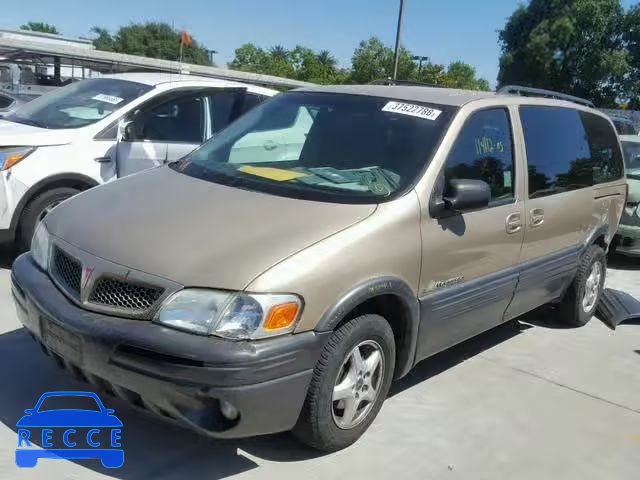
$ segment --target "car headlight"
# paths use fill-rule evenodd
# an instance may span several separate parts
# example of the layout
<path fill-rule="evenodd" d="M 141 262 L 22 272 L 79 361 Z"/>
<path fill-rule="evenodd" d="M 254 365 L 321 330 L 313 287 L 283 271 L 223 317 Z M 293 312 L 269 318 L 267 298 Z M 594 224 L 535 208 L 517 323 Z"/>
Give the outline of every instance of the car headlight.
<path fill-rule="evenodd" d="M 7 170 L 24 159 L 37 149 L 34 147 L 9 147 L 7 148 L 0 148 L 0 170 Z"/>
<path fill-rule="evenodd" d="M 302 308 L 302 301 L 299 296 L 288 294 L 253 294 L 202 289 L 185 289 L 176 293 L 166 300 L 154 318 L 154 322 L 170 327 L 203 335 L 214 335 L 232 339 L 255 339 L 290 333 L 294 329 Z"/>
<path fill-rule="evenodd" d="M 31 242 L 31 252 L 33 259 L 40 268 L 46 271 L 48 267 L 50 247 L 50 237 L 45 225 L 41 222 L 37 227 Z"/>

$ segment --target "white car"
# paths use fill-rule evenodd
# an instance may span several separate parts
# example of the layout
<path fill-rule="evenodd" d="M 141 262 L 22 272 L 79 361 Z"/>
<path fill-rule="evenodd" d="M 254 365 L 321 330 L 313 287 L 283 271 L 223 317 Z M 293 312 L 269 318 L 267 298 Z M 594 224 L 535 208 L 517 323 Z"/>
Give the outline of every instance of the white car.
<path fill-rule="evenodd" d="M 176 160 L 189 153 L 237 117 L 278 92 L 256 86 L 223 80 L 162 73 L 128 73 L 87 80 L 58 89 L 32 101 L 0 120 L 0 241 L 9 242 L 16 240 L 23 249 L 28 248 L 35 226 L 57 204 L 80 191 L 149 168 Z"/>

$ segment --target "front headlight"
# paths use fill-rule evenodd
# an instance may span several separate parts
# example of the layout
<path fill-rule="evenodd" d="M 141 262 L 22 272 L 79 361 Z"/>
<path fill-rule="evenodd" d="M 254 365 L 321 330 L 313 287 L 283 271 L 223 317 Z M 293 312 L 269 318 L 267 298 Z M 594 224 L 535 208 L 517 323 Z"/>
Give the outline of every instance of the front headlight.
<path fill-rule="evenodd" d="M 31 253 L 34 260 L 40 268 L 46 271 L 48 266 L 50 247 L 50 237 L 45 225 L 41 222 L 36 229 L 31 244 Z"/>
<path fill-rule="evenodd" d="M 37 149 L 34 147 L 10 147 L 6 148 L 0 148 L 0 170 L 7 170 L 16 164 L 24 159 Z"/>
<path fill-rule="evenodd" d="M 302 300 L 295 295 L 285 294 L 252 294 L 201 289 L 184 289 L 171 296 L 163 305 L 154 318 L 155 323 L 203 335 L 215 335 L 232 339 L 254 339 L 290 333 L 294 329 L 302 308 Z"/>

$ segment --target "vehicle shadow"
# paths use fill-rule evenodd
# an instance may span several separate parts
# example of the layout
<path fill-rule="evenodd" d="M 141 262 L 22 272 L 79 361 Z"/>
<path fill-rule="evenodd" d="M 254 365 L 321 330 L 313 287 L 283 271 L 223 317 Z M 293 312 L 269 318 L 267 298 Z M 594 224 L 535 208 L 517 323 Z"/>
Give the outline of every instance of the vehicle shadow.
<path fill-rule="evenodd" d="M 287 462 L 315 458 L 322 453 L 303 446 L 287 433 L 239 440 L 219 440 L 208 438 L 135 409 L 118 399 L 108 395 L 89 384 L 78 381 L 65 372 L 43 353 L 24 328 L 0 335 L 0 382 L 3 392 L 0 396 L 0 421 L 17 433 L 16 422 L 23 416 L 25 409 L 32 408 L 43 393 L 51 391 L 92 391 L 98 394 L 106 408 L 113 408 L 117 417 L 123 422 L 122 435 L 122 447 L 125 453 L 125 464 L 119 469 L 108 469 L 102 466 L 99 460 L 57 460 L 62 461 L 72 461 L 102 474 L 122 479 L 143 478 L 199 478 L 220 479 L 259 467 L 250 457 L 254 456 L 262 459 Z M 31 443 L 41 444 L 40 439 Z"/>
<path fill-rule="evenodd" d="M 632 271 L 640 270 L 640 258 L 626 256 L 618 254 L 614 254 L 612 257 L 608 258 L 607 263 L 607 267 L 615 270 Z"/>
<path fill-rule="evenodd" d="M 135 409 L 118 399 L 105 394 L 92 385 L 78 381 L 65 372 L 43 353 L 24 328 L 0 335 L 0 383 L 4 391 L 0 398 L 0 421 L 17 433 L 16 423 L 22 416 L 25 409 L 32 408 L 43 393 L 51 391 L 93 391 L 99 395 L 106 408 L 113 408 L 124 426 L 122 430 L 122 447 L 125 453 L 125 464 L 119 469 L 105 469 L 98 460 L 58 460 L 71 461 L 102 474 L 125 480 L 136 478 L 201 478 L 219 479 L 260 467 L 253 458 L 279 462 L 301 461 L 319 457 L 322 453 L 302 445 L 287 433 L 236 440 L 219 440 L 208 438 Z M 393 384 L 390 395 L 395 395 L 517 335 L 521 330 L 532 327 L 516 322 L 509 322 L 430 358 L 417 365 L 408 376 Z"/>
<path fill-rule="evenodd" d="M 389 397 L 396 395 L 428 379 L 438 375 L 473 357 L 482 353 L 516 336 L 525 330 L 533 327 L 517 320 L 505 323 L 422 361 L 415 366 L 405 377 L 393 383 L 390 390 Z"/>
<path fill-rule="evenodd" d="M 11 269 L 13 263 L 19 254 L 17 250 L 13 246 L 7 245 L 0 245 L 0 268 Z"/>

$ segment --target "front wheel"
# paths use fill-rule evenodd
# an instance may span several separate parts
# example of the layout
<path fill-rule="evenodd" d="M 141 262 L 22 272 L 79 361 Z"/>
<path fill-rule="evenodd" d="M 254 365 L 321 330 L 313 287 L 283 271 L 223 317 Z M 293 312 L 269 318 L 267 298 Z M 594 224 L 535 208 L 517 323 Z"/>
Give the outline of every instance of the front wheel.
<path fill-rule="evenodd" d="M 31 240 L 37 226 L 53 208 L 63 201 L 80 192 L 79 190 L 67 187 L 61 187 L 46 191 L 38 195 L 28 203 L 23 212 L 20 220 L 17 245 L 20 251 L 26 251 L 30 249 Z"/>
<path fill-rule="evenodd" d="M 296 437 L 304 443 L 322 451 L 333 451 L 341 449 L 354 443 L 369 427 L 377 415 L 388 393 L 395 366 L 395 344 L 393 332 L 385 319 L 377 315 L 364 315 L 351 320 L 335 331 L 325 346 L 316 365 L 304 406 L 293 432 Z"/>

